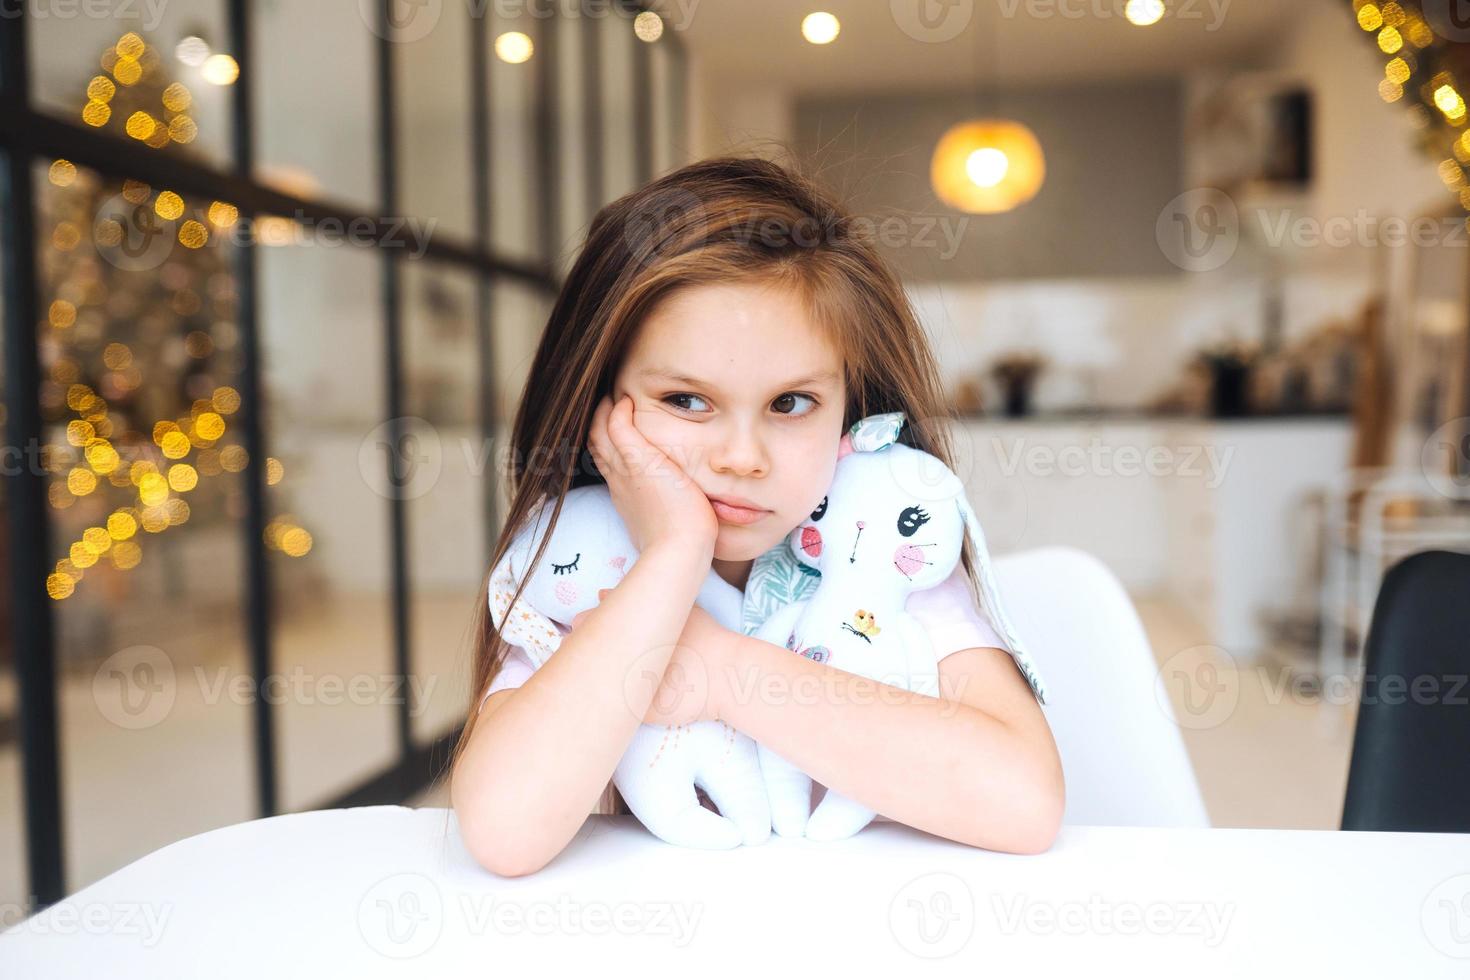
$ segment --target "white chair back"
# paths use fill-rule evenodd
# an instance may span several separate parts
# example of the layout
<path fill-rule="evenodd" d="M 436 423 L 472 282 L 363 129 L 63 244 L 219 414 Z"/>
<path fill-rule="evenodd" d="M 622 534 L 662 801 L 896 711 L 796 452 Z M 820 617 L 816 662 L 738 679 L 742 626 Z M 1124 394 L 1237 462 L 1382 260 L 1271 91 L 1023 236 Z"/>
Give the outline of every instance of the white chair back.
<path fill-rule="evenodd" d="M 1059 748 L 1066 779 L 1065 824 L 1186 827 L 1210 826 L 1200 791 L 1168 699 L 1156 695 L 1158 666 L 1137 613 L 1118 579 L 1095 557 L 1071 547 L 1047 547 L 996 557 L 995 567 L 1003 600 L 1019 634 L 1026 641 L 1047 686 L 1046 715 Z"/>

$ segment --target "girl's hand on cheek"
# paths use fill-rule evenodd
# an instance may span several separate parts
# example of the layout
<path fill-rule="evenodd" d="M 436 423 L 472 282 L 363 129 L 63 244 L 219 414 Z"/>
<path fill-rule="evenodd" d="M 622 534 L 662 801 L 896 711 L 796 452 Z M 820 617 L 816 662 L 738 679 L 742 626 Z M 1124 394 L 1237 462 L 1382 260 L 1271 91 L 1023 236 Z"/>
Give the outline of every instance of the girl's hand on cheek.
<path fill-rule="evenodd" d="M 633 423 L 633 399 L 625 395 L 615 403 L 605 395 L 594 412 L 588 442 L 592 457 L 608 485 L 613 502 L 639 552 L 662 547 L 689 548 L 712 562 L 718 523 L 712 508 L 697 484 L 669 456 L 647 441 Z"/>

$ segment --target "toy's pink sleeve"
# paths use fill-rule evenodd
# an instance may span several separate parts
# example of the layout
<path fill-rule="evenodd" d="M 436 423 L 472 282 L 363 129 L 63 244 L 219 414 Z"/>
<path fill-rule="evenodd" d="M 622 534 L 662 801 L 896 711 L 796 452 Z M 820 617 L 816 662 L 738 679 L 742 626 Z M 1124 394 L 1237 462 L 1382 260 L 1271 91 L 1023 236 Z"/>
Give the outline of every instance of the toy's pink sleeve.
<path fill-rule="evenodd" d="M 520 646 L 510 645 L 505 658 L 499 670 L 492 680 L 477 709 L 477 714 L 491 694 L 501 690 L 520 687 L 536 670 L 529 658 Z"/>
<path fill-rule="evenodd" d="M 911 594 L 905 606 L 906 611 L 918 620 L 933 643 L 937 660 L 949 654 L 974 647 L 995 647 L 1013 653 L 986 616 L 976 605 L 971 595 L 969 583 L 962 565 L 957 564 L 951 576 L 939 585 Z"/>

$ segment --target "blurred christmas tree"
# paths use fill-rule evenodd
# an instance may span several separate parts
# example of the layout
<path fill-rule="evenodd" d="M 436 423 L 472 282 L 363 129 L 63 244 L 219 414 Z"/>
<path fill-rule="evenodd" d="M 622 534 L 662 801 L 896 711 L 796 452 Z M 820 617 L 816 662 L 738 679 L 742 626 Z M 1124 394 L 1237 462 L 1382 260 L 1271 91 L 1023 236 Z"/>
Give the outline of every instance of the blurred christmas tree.
<path fill-rule="evenodd" d="M 223 201 L 192 201 L 172 190 L 131 179 L 117 180 L 57 159 L 49 167 L 38 230 L 46 322 L 41 325 L 42 411 L 47 428 L 42 464 L 55 477 L 48 491 L 59 539 L 68 542 L 47 582 L 48 594 L 59 600 L 71 596 L 85 576 L 99 575 L 114 598 L 129 594 L 125 574 L 145 560 L 150 538 L 189 522 L 232 527 L 245 513 L 240 479 L 211 479 L 243 472 L 249 461 L 234 420 L 242 398 L 232 383 L 241 367 L 236 318 L 237 296 L 224 243 L 239 221 L 236 208 Z M 86 80 L 78 111 L 83 124 L 144 143 L 156 151 L 191 155 L 199 127 L 190 113 L 193 100 L 187 86 L 169 77 L 160 53 L 130 32 L 100 54 L 101 73 Z M 311 536 L 287 514 L 271 523 L 267 545 L 298 558 L 311 550 Z M 232 84 L 239 70 L 227 55 L 209 55 L 200 55 L 206 80 Z M 268 459 L 266 481 L 277 484 L 283 475 L 281 463 Z"/>
<path fill-rule="evenodd" d="M 1439 175 L 1449 189 L 1457 194 L 1464 209 L 1470 212 L 1470 184 L 1465 167 L 1470 166 L 1470 130 L 1466 130 L 1467 108 L 1463 93 L 1465 80 L 1470 74 L 1470 26 L 1455 18 L 1455 3 L 1436 2 L 1427 4 L 1410 0 L 1379 3 L 1368 0 L 1353 0 L 1352 6 L 1358 26 L 1369 35 L 1385 58 L 1384 76 L 1376 85 L 1384 102 L 1405 104 L 1418 134 L 1419 147 L 1438 163 Z"/>

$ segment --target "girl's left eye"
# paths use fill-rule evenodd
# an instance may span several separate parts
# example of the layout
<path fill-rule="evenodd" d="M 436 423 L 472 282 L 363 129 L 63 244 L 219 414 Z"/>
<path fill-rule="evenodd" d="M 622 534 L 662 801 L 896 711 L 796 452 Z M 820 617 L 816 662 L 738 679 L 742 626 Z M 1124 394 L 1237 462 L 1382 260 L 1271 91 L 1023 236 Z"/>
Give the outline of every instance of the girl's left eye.
<path fill-rule="evenodd" d="M 781 414 L 794 415 L 798 416 L 807 414 L 816 407 L 816 400 L 808 395 L 792 392 L 788 392 L 778 397 L 771 405 Z M 809 403 L 809 407 L 802 411 L 780 407 L 784 405 L 790 405 L 795 399 L 804 399 Z"/>
<path fill-rule="evenodd" d="M 664 402 L 674 403 L 676 407 L 688 411 L 701 411 L 706 409 L 693 408 L 677 402 L 685 399 L 704 404 L 707 410 L 707 403 L 699 396 L 687 393 L 676 393 L 665 398 Z"/>

